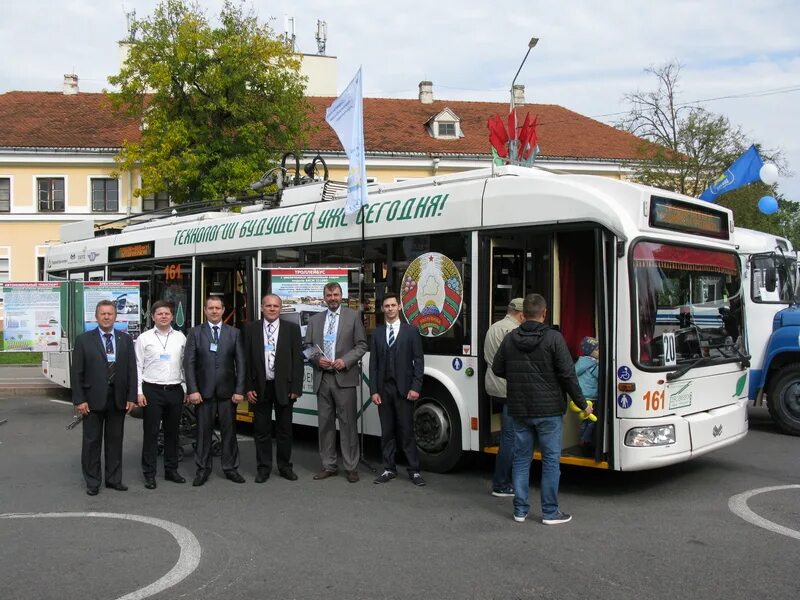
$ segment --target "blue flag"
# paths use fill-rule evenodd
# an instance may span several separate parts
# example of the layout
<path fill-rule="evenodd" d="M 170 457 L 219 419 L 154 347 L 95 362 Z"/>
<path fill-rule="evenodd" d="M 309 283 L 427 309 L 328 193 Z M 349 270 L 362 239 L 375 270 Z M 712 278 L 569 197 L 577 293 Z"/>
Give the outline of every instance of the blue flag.
<path fill-rule="evenodd" d="M 348 86 L 326 111 L 326 121 L 336 133 L 349 160 L 349 169 L 347 181 L 348 189 L 345 213 L 349 215 L 358 211 L 361 206 L 367 204 L 368 198 L 366 177 L 363 126 L 363 106 L 361 68 Z"/>
<path fill-rule="evenodd" d="M 759 155 L 754 144 L 741 156 L 698 197 L 704 201 L 714 202 L 718 196 L 760 179 L 760 170 L 764 163 Z"/>

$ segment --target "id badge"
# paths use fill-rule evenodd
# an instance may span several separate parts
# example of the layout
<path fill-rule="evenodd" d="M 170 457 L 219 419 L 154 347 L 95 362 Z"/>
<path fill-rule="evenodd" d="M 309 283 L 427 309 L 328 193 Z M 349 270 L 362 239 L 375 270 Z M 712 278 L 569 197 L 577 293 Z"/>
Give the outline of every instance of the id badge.
<path fill-rule="evenodd" d="M 169 353 L 164 353 L 160 355 L 159 360 L 163 362 L 166 362 L 170 360 L 171 356 Z"/>
<path fill-rule="evenodd" d="M 211 343 L 210 346 L 210 352 L 217 352 L 217 344 L 213 343 Z"/>
<path fill-rule="evenodd" d="M 267 352 L 273 352 L 275 351 L 275 347 L 274 344 L 265 344 L 264 347 L 264 351 Z"/>
<path fill-rule="evenodd" d="M 115 354 L 106 354 L 107 362 L 111 363 L 115 362 Z"/>

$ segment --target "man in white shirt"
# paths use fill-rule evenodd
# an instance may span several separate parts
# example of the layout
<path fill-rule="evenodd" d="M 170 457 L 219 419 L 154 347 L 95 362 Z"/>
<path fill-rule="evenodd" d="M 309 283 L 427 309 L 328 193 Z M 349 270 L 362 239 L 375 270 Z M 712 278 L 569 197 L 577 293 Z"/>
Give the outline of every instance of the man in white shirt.
<path fill-rule="evenodd" d="M 171 303 L 160 299 L 152 305 L 151 312 L 155 327 L 141 334 L 135 342 L 135 349 L 138 378 L 138 388 L 137 404 L 143 408 L 143 426 L 142 467 L 146 489 L 153 489 L 157 487 L 156 481 L 159 429 L 163 429 L 164 451 L 164 475 L 166 480 L 184 484 L 185 479 L 178 471 L 179 425 L 185 397 L 183 362 L 183 356 L 186 339 L 183 333 L 172 328 L 173 312 Z"/>

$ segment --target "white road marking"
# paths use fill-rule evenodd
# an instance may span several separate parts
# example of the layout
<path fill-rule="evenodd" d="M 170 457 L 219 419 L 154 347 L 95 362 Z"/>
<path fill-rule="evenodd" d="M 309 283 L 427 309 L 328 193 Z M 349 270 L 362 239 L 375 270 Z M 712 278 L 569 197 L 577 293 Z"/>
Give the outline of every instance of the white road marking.
<path fill-rule="evenodd" d="M 180 548 L 180 554 L 178 560 L 171 570 L 162 577 L 151 584 L 121 597 L 116 600 L 140 600 L 157 594 L 177 584 L 193 572 L 199 564 L 202 553 L 201 547 L 197 539 L 191 531 L 175 523 L 159 519 L 138 515 L 118 513 L 88 512 L 67 512 L 65 513 L 6 513 L 0 514 L 0 519 L 53 518 L 107 518 L 137 521 L 164 529 L 174 537 Z"/>
<path fill-rule="evenodd" d="M 750 523 L 776 533 L 800 540 L 800 532 L 784 526 L 779 525 L 760 516 L 751 510 L 747 504 L 748 499 L 759 494 L 775 491 L 790 489 L 800 489 L 800 485 L 785 485 L 761 488 L 748 491 L 731 497 L 728 503 L 729 509 L 735 514 Z"/>

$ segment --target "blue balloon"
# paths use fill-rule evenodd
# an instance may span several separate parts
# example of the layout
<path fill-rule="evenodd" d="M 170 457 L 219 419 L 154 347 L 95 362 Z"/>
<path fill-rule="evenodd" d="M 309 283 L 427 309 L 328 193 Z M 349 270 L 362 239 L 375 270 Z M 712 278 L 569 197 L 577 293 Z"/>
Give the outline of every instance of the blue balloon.
<path fill-rule="evenodd" d="M 779 207 L 778 202 L 775 197 L 769 196 L 763 196 L 758 202 L 758 207 L 761 212 L 766 215 L 771 215 L 777 212 Z"/>

